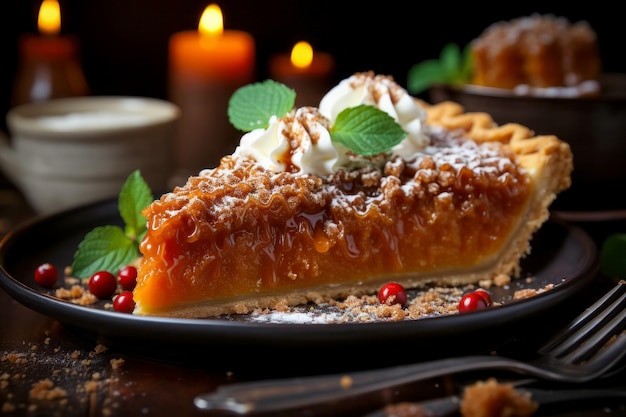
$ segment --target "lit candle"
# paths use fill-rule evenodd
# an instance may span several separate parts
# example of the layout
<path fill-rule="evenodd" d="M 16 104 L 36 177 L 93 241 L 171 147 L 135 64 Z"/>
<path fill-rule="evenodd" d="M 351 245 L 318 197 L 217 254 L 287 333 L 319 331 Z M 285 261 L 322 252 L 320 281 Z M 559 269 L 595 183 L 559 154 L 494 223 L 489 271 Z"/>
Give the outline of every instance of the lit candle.
<path fill-rule="evenodd" d="M 221 9 L 216 4 L 208 5 L 203 13 L 198 26 L 198 30 L 180 32 L 173 35 L 170 40 L 170 68 L 174 76 L 193 78 L 213 82 L 228 82 L 240 85 L 253 81 L 255 66 L 255 47 L 253 37 L 246 32 L 234 30 L 224 30 Z"/>
<path fill-rule="evenodd" d="M 294 89 L 297 95 L 296 106 L 318 106 L 320 100 L 332 85 L 335 66 L 334 59 L 330 54 L 323 52 L 314 52 L 312 47 L 308 42 L 300 41 L 295 44 L 290 55 L 282 54 L 275 55 L 270 59 L 269 73 L 271 78 Z"/>
<path fill-rule="evenodd" d="M 255 80 L 255 45 L 253 37 L 247 32 L 235 30 L 224 30 L 222 11 L 218 6 L 212 3 L 203 12 L 197 30 L 179 32 L 171 36 L 169 46 L 169 87 L 170 99 L 181 108 L 181 116 L 178 126 L 176 157 L 179 175 L 172 182 L 186 180 L 185 176 L 196 173 L 201 169 L 214 167 L 224 155 L 232 152 L 238 143 L 240 133 L 230 124 L 227 114 L 228 101 L 236 89 Z"/>
<path fill-rule="evenodd" d="M 79 41 L 73 36 L 60 36 L 61 26 L 61 15 L 58 0 L 43 0 L 38 15 L 38 35 L 32 34 L 26 34 L 21 37 L 19 45 L 20 59 L 20 64 L 13 89 L 12 105 L 34 101 L 39 101 L 53 98 L 88 95 L 89 89 L 78 59 Z"/>

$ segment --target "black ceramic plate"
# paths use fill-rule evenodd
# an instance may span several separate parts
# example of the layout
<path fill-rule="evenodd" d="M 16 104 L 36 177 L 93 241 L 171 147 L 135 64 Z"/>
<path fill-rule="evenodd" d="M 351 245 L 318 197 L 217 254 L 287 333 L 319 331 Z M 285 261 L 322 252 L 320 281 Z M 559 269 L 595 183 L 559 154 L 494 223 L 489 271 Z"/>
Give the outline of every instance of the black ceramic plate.
<path fill-rule="evenodd" d="M 18 228 L 6 236 L 0 244 L 0 285 L 15 299 L 31 309 L 60 321 L 69 329 L 88 338 L 129 353 L 155 357 L 171 361 L 215 360 L 214 352 L 220 352 L 220 364 L 231 366 L 234 361 L 242 365 L 241 349 L 248 351 L 247 357 L 258 363 L 258 354 L 273 355 L 294 349 L 300 351 L 333 352 L 332 357 L 343 360 L 353 356 L 355 348 L 377 349 L 383 356 L 392 352 L 394 359 L 400 359 L 402 353 L 421 352 L 421 358 L 433 353 L 466 353 L 473 347 L 491 347 L 508 334 L 522 330 L 521 323 L 543 315 L 542 320 L 548 320 L 546 313 L 574 295 L 594 278 L 597 271 L 597 250 L 591 238 L 580 229 L 555 220 L 548 221 L 534 238 L 532 254 L 523 261 L 524 275 L 533 276 L 532 280 L 517 280 L 509 287 L 492 290 L 492 295 L 502 306 L 473 313 L 396 322 L 353 323 L 335 324 L 279 322 L 258 322 L 245 316 L 237 318 L 187 319 L 136 316 L 105 310 L 103 306 L 81 306 L 52 297 L 34 282 L 33 273 L 36 266 L 44 262 L 52 262 L 58 266 L 69 265 L 76 247 L 88 231 L 99 225 L 121 224 L 116 201 L 111 200 L 37 219 Z M 553 283 L 554 289 L 525 300 L 512 301 L 513 292 L 521 288 L 542 288 Z"/>

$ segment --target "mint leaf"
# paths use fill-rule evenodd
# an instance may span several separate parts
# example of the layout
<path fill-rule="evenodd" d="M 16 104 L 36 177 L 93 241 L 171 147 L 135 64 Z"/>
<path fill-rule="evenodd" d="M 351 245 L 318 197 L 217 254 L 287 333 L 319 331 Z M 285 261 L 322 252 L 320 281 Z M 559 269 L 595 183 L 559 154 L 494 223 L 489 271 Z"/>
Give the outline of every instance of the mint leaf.
<path fill-rule="evenodd" d="M 234 127 L 241 131 L 248 132 L 258 128 L 268 128 L 271 116 L 282 117 L 294 107 L 295 103 L 296 94 L 294 90 L 280 83 L 270 80 L 263 81 L 265 82 L 250 84 L 239 88 L 230 98 L 227 111 L 230 122 Z"/>
<path fill-rule="evenodd" d="M 129 264 L 139 256 L 138 247 L 136 241 L 128 237 L 120 227 L 116 226 L 99 226 L 88 232 L 78 246 L 78 248 L 74 255 L 72 266 L 72 275 L 81 278 L 88 277 L 101 270 L 114 271 L 113 274 L 123 266 Z"/>
<path fill-rule="evenodd" d="M 420 63 L 413 66 L 409 71 L 407 82 L 407 87 L 413 94 L 417 94 L 427 90 L 431 86 L 436 84 L 445 83 L 446 79 L 445 73 L 442 69 L 439 60 L 431 59 Z"/>
<path fill-rule="evenodd" d="M 472 79 L 473 75 L 473 61 L 471 43 L 466 45 L 461 53 L 461 59 L 459 72 L 457 76 L 456 83 L 459 84 L 463 84 L 470 83 Z"/>
<path fill-rule="evenodd" d="M 332 140 L 342 143 L 346 147 L 356 153 L 365 156 L 371 156 L 390 151 L 392 147 L 398 144 L 405 138 L 407 134 L 397 122 L 389 115 L 385 112 L 371 105 L 359 105 L 359 106 L 348 108 L 339 113 L 331 130 L 331 136 Z"/>
<path fill-rule="evenodd" d="M 154 199 L 152 192 L 138 170 L 134 170 L 126 180 L 121 189 L 118 199 L 118 208 L 124 224 L 123 229 L 118 226 L 100 226 L 87 233 L 79 245 L 74 255 L 71 267 L 73 276 L 80 278 L 86 278 L 101 270 L 106 270 L 115 274 L 122 267 L 129 264 L 140 256 L 139 245 L 147 230 L 147 220 L 141 213 Z"/>
<path fill-rule="evenodd" d="M 439 59 L 433 59 L 424 61 L 414 65 L 409 70 L 407 80 L 407 89 L 413 94 L 418 94 L 423 92 L 435 84 L 448 84 L 457 85 L 469 83 L 472 77 L 473 65 L 471 53 L 471 44 L 467 44 L 462 51 L 456 43 L 450 43 L 445 45 L 440 54 Z"/>
<path fill-rule="evenodd" d="M 440 54 L 440 58 L 441 69 L 448 79 L 461 69 L 461 53 L 457 44 L 451 43 L 445 45 Z"/>
<path fill-rule="evenodd" d="M 600 268 L 602 273 L 607 276 L 614 279 L 626 279 L 626 234 L 622 233 L 617 233 L 608 236 L 603 243 L 600 252 Z"/>
<path fill-rule="evenodd" d="M 142 210 L 150 204 L 153 200 L 153 194 L 150 188 L 143 178 L 138 170 L 135 170 L 127 179 L 123 185 L 119 195 L 118 204 L 118 208 L 121 216 L 125 224 L 125 234 L 132 239 L 140 240 L 146 232 L 146 218 L 141 214 Z"/>

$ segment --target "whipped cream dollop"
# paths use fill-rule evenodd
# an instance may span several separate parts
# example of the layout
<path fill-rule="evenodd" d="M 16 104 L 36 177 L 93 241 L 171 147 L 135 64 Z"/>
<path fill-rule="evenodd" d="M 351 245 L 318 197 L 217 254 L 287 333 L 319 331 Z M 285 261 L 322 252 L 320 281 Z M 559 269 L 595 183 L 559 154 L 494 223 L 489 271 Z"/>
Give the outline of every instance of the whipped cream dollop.
<path fill-rule="evenodd" d="M 313 107 L 302 107 L 290 112 L 282 118 L 272 116 L 267 129 L 256 129 L 243 135 L 234 154 L 254 159 L 267 169 L 275 171 L 285 171 L 322 176 L 330 175 L 340 167 L 346 165 L 348 161 L 347 150 L 344 146 L 331 140 L 330 131 L 330 121 L 320 113 L 318 109 Z"/>
<path fill-rule="evenodd" d="M 341 111 L 347 108 L 363 104 L 374 106 L 390 115 L 407 133 L 407 137 L 392 149 L 392 154 L 407 158 L 424 149 L 430 142 L 429 137 L 426 133 L 425 123 L 427 116 L 426 112 L 407 91 L 397 84 L 391 76 L 376 75 L 372 72 L 355 73 L 331 89 L 322 99 L 319 106 L 319 111 L 333 122 Z"/>
<path fill-rule="evenodd" d="M 254 130 L 243 135 L 234 153 L 236 155 L 253 159 L 269 170 L 326 176 L 351 163 L 356 157 L 344 145 L 331 139 L 330 130 L 338 114 L 345 109 L 363 104 L 372 105 L 387 113 L 408 133 L 406 138 L 391 150 L 392 155 L 408 158 L 430 145 L 430 138 L 425 132 L 426 112 L 406 91 L 393 81 L 393 77 L 378 75 L 369 72 L 355 74 L 339 83 L 322 98 L 319 107 L 304 107 L 293 110 L 283 117 L 272 116 L 268 127 Z"/>

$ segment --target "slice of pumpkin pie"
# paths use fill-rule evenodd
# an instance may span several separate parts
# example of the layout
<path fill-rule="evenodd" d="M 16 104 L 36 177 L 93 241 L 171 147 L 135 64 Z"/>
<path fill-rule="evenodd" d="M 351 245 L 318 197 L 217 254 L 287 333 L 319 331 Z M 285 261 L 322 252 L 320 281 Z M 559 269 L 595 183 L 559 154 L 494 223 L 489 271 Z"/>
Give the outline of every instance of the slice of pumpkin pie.
<path fill-rule="evenodd" d="M 453 102 L 430 105 L 411 96 L 390 77 L 367 72 L 354 74 L 329 91 L 318 107 L 294 108 L 295 92 L 271 80 L 243 87 L 231 97 L 229 112 L 231 122 L 245 133 L 234 153 L 223 157 L 215 169 L 206 169 L 152 203 L 144 211 L 149 229 L 140 247 L 143 257 L 134 294 L 135 314 L 183 317 L 201 317 L 237 313 L 288 304 L 320 303 L 339 298 L 376 292 L 383 284 L 394 280 L 409 289 L 427 284 L 456 285 L 474 283 L 500 274 L 519 275 L 519 260 L 530 252 L 530 239 L 548 218 L 550 205 L 559 192 L 569 187 L 573 156 L 568 145 L 554 136 L 535 136 L 531 130 L 518 124 L 496 125 L 487 113 L 467 113 Z"/>

